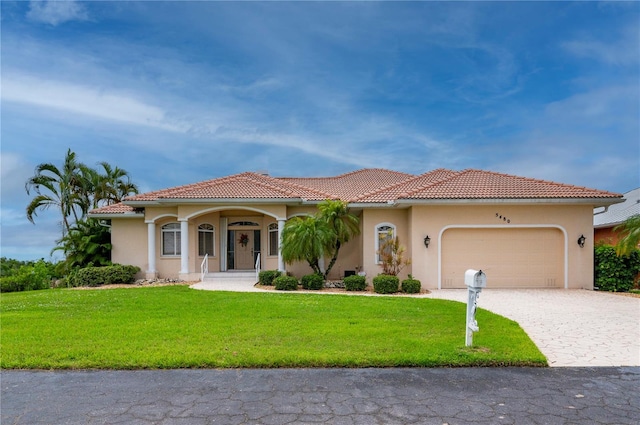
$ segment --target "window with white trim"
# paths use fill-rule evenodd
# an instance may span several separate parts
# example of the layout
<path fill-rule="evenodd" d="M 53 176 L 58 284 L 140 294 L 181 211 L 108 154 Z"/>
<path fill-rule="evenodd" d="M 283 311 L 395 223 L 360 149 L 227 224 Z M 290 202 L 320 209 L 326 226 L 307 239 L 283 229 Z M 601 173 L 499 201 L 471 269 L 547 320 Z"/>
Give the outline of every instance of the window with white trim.
<path fill-rule="evenodd" d="M 268 255 L 271 256 L 277 256 L 278 254 L 279 243 L 278 224 L 276 223 L 271 223 L 268 227 L 268 239 L 269 243 L 268 248 L 269 246 Z"/>
<path fill-rule="evenodd" d="M 394 224 L 388 223 L 382 223 L 377 225 L 375 229 L 375 247 L 376 263 L 381 264 L 380 249 L 385 243 L 391 240 L 395 237 L 396 233 L 396 228 Z"/>
<path fill-rule="evenodd" d="M 215 255 L 214 248 L 215 232 L 215 228 L 212 224 L 204 223 L 198 226 L 198 255 L 204 257 L 207 253 L 210 257 Z"/>
<path fill-rule="evenodd" d="M 163 225 L 161 229 L 162 235 L 162 256 L 177 256 L 181 254 L 181 238 L 180 223 L 168 223 L 170 224 Z"/>

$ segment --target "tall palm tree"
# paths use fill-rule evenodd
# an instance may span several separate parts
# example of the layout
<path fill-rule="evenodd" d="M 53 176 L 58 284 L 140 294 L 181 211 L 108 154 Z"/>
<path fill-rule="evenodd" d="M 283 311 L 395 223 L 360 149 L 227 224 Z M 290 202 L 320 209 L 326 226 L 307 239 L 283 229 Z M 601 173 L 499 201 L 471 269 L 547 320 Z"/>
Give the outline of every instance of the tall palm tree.
<path fill-rule="evenodd" d="M 630 217 L 623 223 L 615 227 L 614 230 L 624 233 L 624 235 L 619 241 L 616 246 L 616 252 L 619 256 L 628 255 L 637 250 L 640 243 L 640 214 L 637 214 Z"/>
<path fill-rule="evenodd" d="M 333 239 L 325 248 L 327 254 L 331 259 L 324 274 L 325 279 L 336 262 L 341 246 L 346 243 L 353 237 L 359 235 L 360 231 L 359 222 L 359 218 L 351 213 L 346 202 L 339 200 L 327 200 L 318 205 L 318 219 L 325 222 L 333 234 Z"/>
<path fill-rule="evenodd" d="M 103 174 L 99 173 L 99 183 L 95 189 L 95 197 L 98 201 L 98 203 L 103 202 L 107 205 L 109 205 L 121 202 L 127 196 L 138 193 L 138 188 L 131 180 L 127 171 L 118 167 L 113 167 L 105 161 L 98 164 L 102 167 Z"/>
<path fill-rule="evenodd" d="M 73 217 L 73 223 L 78 221 L 79 217 L 78 212 L 81 216 L 89 209 L 83 198 L 84 184 L 81 172 L 83 165 L 77 161 L 76 154 L 69 149 L 66 154 L 64 163 L 61 169 L 50 163 L 41 163 L 36 167 L 34 176 L 28 179 L 25 185 L 26 192 L 29 196 L 33 190 L 35 196 L 27 206 L 26 211 L 27 219 L 34 224 L 34 218 L 39 210 L 45 210 L 51 207 L 58 208 L 62 216 L 62 226 L 63 236 L 68 232 L 72 223 L 69 218 Z"/>

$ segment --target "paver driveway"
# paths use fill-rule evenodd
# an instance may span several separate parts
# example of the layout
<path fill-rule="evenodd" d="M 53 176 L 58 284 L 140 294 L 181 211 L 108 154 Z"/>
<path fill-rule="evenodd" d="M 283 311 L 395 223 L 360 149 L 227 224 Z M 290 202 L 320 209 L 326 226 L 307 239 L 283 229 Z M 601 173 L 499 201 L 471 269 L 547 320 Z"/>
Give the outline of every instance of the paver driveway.
<path fill-rule="evenodd" d="M 546 289 L 535 290 L 501 289 L 486 289 L 479 295 L 478 306 L 509 318 L 519 323 L 548 359 L 550 366 L 640 366 L 640 298 L 631 297 L 603 292 L 582 290 Z M 466 302 L 467 290 L 435 290 L 428 297 Z M 482 323 L 478 324 L 482 333 Z"/>

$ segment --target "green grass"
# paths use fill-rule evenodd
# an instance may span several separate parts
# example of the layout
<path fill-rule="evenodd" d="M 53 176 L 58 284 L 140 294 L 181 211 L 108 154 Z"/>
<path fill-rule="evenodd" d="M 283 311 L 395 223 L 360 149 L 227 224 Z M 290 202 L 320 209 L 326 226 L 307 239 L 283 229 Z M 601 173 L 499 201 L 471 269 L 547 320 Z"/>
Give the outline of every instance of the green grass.
<path fill-rule="evenodd" d="M 1 368 L 72 369 L 96 368 L 107 369 L 160 368 L 311 367 L 476 366 L 545 366 L 547 361 L 517 323 L 481 309 L 476 314 L 481 331 L 474 334 L 474 347 L 464 347 L 465 304 L 449 301 L 403 297 L 373 297 L 338 295 L 209 292 L 192 290 L 184 286 L 104 290 L 52 290 L 3 294 L 0 302 Z"/>

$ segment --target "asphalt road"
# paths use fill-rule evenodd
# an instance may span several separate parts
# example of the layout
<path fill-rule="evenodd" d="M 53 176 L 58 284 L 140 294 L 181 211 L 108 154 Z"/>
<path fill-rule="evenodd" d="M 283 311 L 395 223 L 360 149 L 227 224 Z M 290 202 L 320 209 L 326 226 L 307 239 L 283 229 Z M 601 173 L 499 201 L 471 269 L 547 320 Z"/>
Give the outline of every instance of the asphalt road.
<path fill-rule="evenodd" d="M 279 424 L 449 424 L 640 424 L 640 367 L 612 368 L 566 368 L 356 369 L 262 369 L 211 370 L 83 371 L 1 371 L 1 424 Z"/>

